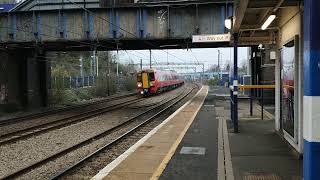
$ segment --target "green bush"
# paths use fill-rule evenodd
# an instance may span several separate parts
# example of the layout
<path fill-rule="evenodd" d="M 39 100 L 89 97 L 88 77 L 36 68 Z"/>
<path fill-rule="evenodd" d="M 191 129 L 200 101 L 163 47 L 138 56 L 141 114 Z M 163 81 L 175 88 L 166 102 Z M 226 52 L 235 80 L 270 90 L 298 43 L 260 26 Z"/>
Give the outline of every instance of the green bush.
<path fill-rule="evenodd" d="M 50 104 L 58 104 L 62 103 L 65 97 L 65 92 L 61 89 L 51 89 L 49 93 L 49 100 Z"/>
<path fill-rule="evenodd" d="M 90 88 L 90 87 L 86 88 L 82 88 L 74 89 L 72 90 L 75 95 L 81 100 L 86 100 L 91 99 L 94 95 L 91 93 Z"/>
<path fill-rule="evenodd" d="M 117 85 L 116 78 L 115 76 L 111 76 L 109 82 L 109 89 L 108 86 L 108 79 L 105 77 L 100 77 L 96 78 L 94 86 L 90 87 L 80 88 L 71 89 L 67 89 L 60 85 L 60 83 L 56 83 L 56 84 L 55 88 L 50 90 L 49 101 L 52 104 L 69 104 L 78 102 L 83 100 L 87 100 L 91 99 L 95 97 L 104 97 L 108 96 L 108 89 L 111 96 L 117 92 Z M 130 77 L 126 77 L 121 83 L 123 83 L 121 87 L 122 90 L 131 91 L 135 89 L 135 85 L 136 83 L 135 78 Z M 59 82 L 61 81 L 56 81 Z"/>
<path fill-rule="evenodd" d="M 125 77 L 124 86 L 125 90 L 130 91 L 131 91 L 135 90 L 136 86 L 136 78 L 130 77 Z"/>
<path fill-rule="evenodd" d="M 69 104 L 80 101 L 81 100 L 78 96 L 74 91 L 73 89 L 68 89 L 70 90 L 65 90 L 64 93 L 64 97 L 62 101 L 63 104 Z"/>
<path fill-rule="evenodd" d="M 94 94 L 96 96 L 103 97 L 108 96 L 108 79 L 105 77 L 99 77 L 97 78 L 96 79 L 95 85 L 92 89 L 92 94 Z M 111 95 L 115 93 L 117 89 L 115 81 L 116 82 L 114 77 L 110 77 L 110 79 L 109 86 L 110 84 L 109 90 L 109 94 Z"/>

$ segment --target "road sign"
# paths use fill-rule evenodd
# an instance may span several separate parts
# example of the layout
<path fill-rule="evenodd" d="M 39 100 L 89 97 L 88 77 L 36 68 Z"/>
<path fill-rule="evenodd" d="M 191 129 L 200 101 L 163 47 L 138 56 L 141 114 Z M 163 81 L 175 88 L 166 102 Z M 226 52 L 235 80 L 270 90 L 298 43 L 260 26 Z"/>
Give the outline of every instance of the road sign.
<path fill-rule="evenodd" d="M 192 38 L 192 42 L 195 43 L 199 43 L 216 42 L 230 42 L 231 36 L 230 34 L 215 34 L 211 35 L 193 35 Z"/>

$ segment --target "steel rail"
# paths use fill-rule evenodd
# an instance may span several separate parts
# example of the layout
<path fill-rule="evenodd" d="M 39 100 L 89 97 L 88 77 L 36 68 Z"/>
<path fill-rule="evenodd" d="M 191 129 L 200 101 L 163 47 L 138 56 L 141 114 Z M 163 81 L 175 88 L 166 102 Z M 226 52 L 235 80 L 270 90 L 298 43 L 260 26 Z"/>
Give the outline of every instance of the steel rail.
<path fill-rule="evenodd" d="M 55 180 L 60 178 L 82 163 L 86 161 L 99 153 L 104 150 L 115 144 L 123 139 L 129 135 L 137 131 L 137 130 L 145 125 L 152 120 L 157 117 L 170 108 L 180 102 L 192 92 L 195 88 L 194 86 L 188 93 L 187 93 L 181 97 L 177 100 L 172 103 L 171 104 L 155 114 L 142 122 L 131 129 L 114 140 L 100 148 L 94 152 L 85 157 L 73 165 L 66 169 L 58 173 L 49 179 L 51 180 Z"/>
<path fill-rule="evenodd" d="M 72 151 L 82 147 L 103 137 L 110 134 L 118 129 L 122 128 L 141 116 L 146 114 L 172 101 L 183 94 L 182 92 L 181 94 L 180 94 L 174 98 L 168 100 L 160 104 L 141 113 L 118 125 L 106 130 L 105 131 L 98 134 L 93 137 L 88 138 L 85 140 L 77 144 L 65 149 L 58 152 L 52 155 L 41 160 L 21 169 L 3 177 L 0 178 L 5 179 L 13 179 L 27 172 L 44 164 L 64 155 L 67 154 Z M 164 111 L 159 111 L 162 112 Z"/>
<path fill-rule="evenodd" d="M 97 116 L 107 112 L 121 108 L 135 103 L 144 100 L 141 98 L 137 98 L 139 99 L 135 99 L 127 101 L 101 108 L 96 109 L 71 116 L 63 118 L 46 123 L 20 130 L 5 134 L 0 136 L 0 146 L 3 145 L 15 142 L 22 139 L 25 139 L 32 136 L 40 134 L 63 127 L 76 123 L 89 119 L 89 118 Z"/>
<path fill-rule="evenodd" d="M 117 96 L 112 97 L 96 101 L 83 104 L 66 107 L 50 110 L 43 112 L 34 113 L 19 117 L 12 118 L 3 120 L 0 121 L 0 126 L 8 125 L 10 124 L 22 122 L 28 120 L 32 120 L 36 118 L 42 117 L 54 114 L 54 113 L 65 112 L 69 111 L 74 109 L 81 108 L 91 105 L 96 104 L 101 104 L 105 102 L 107 102 L 111 100 L 117 100 L 123 98 L 133 96 L 137 94 L 135 93 L 131 93 L 129 94 L 128 94 Z"/>

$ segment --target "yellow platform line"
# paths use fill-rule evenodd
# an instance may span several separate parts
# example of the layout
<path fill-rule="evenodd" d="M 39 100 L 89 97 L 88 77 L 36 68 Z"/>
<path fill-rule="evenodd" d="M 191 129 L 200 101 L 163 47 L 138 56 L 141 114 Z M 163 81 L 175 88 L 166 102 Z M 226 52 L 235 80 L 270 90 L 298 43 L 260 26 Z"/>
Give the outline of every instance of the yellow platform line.
<path fill-rule="evenodd" d="M 204 97 L 201 102 L 199 106 L 190 120 L 186 126 L 180 134 L 177 139 L 171 147 L 170 149 L 161 163 L 158 167 L 156 171 L 155 171 L 150 179 L 153 180 L 158 180 L 161 175 L 165 169 L 167 165 L 176 151 L 177 147 L 178 147 L 187 131 L 193 122 L 196 116 L 201 108 L 208 93 L 208 89 L 206 89 L 206 92 Z"/>

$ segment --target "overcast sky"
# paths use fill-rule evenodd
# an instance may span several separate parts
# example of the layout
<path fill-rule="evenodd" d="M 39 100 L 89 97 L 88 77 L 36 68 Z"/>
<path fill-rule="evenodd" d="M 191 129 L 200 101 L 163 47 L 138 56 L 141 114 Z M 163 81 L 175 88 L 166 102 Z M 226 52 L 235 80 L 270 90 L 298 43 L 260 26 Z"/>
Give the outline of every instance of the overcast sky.
<path fill-rule="evenodd" d="M 167 62 L 167 58 L 169 62 L 175 62 L 179 63 L 188 62 L 195 62 L 199 61 L 201 63 L 205 63 L 205 69 L 207 69 L 211 66 L 218 63 L 218 50 L 220 50 L 220 61 L 221 67 L 225 67 L 228 62 L 233 61 L 233 48 L 198 48 L 196 49 L 187 50 L 185 49 L 161 50 L 152 50 L 152 61 L 159 62 Z M 122 63 L 128 63 L 131 61 L 138 64 L 141 58 L 144 64 L 149 63 L 149 50 L 129 50 L 127 51 L 119 51 L 118 53 L 119 61 Z M 248 48 L 244 47 L 240 47 L 238 51 L 238 61 L 239 59 L 238 67 L 242 64 L 247 62 L 248 58 Z M 168 55 L 167 53 L 168 50 Z M 112 52 L 115 53 L 117 52 Z"/>

